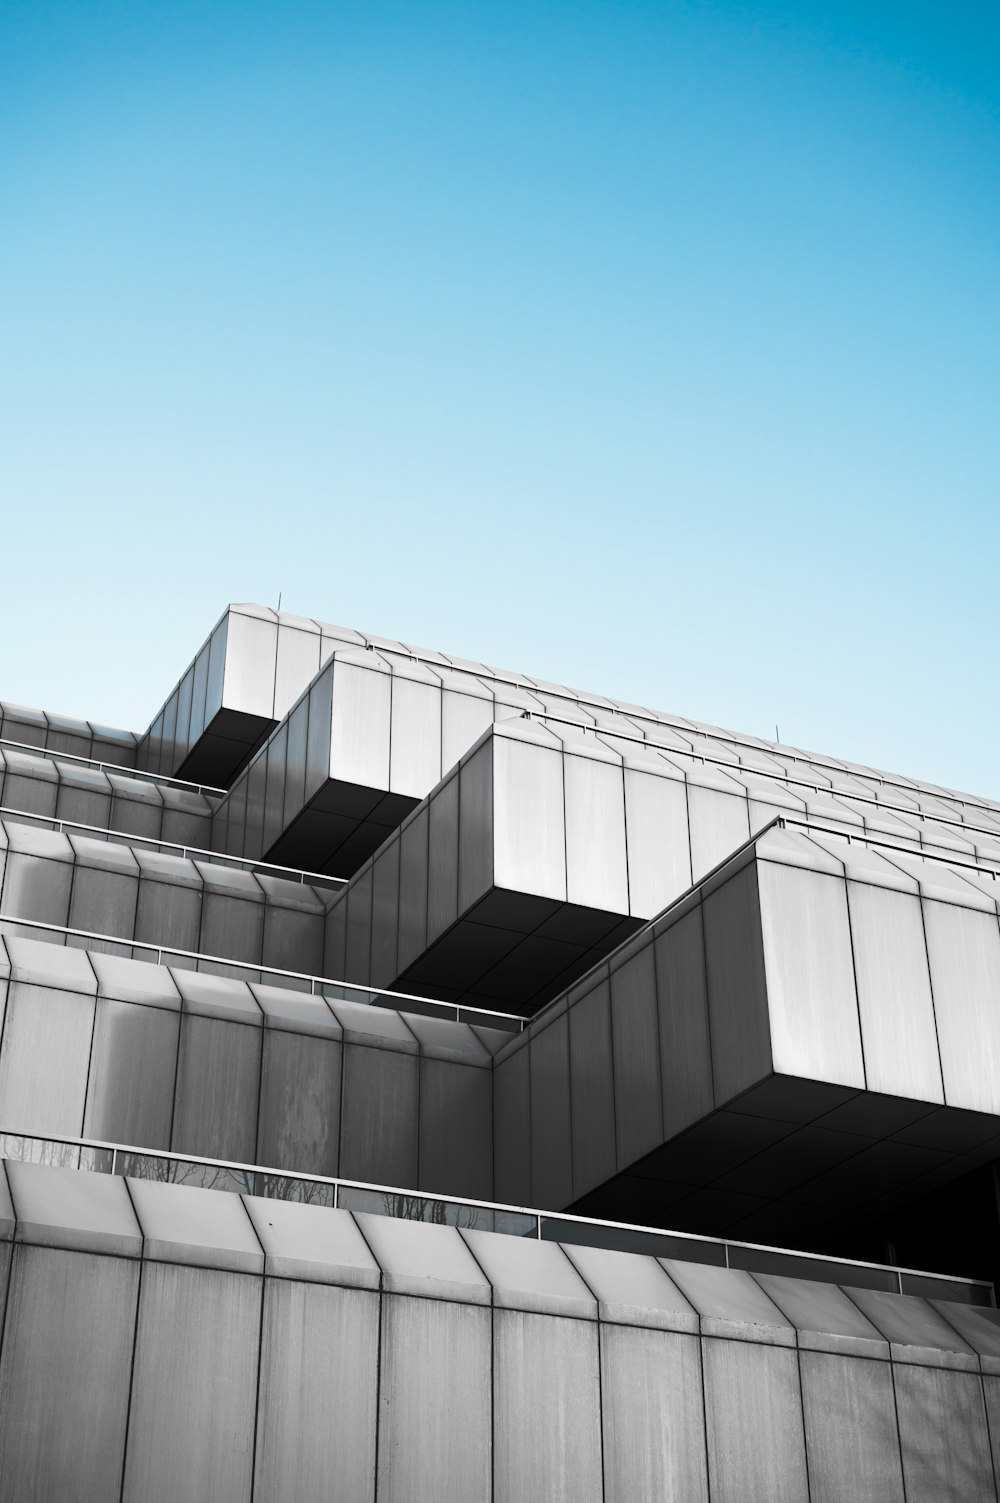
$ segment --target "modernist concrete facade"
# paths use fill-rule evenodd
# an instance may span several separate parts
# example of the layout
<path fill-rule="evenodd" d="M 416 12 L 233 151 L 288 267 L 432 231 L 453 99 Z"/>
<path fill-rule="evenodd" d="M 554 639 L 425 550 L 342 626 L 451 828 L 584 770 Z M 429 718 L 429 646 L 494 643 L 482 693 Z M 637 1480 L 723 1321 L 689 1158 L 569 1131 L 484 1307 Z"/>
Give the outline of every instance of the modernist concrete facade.
<path fill-rule="evenodd" d="M 1000 1196 L 1000 804 L 259 606 L 230 606 L 143 734 L 0 704 L 0 1500 L 221 1500 L 225 1503 L 678 1499 L 721 1503 L 1000 1499 Z"/>

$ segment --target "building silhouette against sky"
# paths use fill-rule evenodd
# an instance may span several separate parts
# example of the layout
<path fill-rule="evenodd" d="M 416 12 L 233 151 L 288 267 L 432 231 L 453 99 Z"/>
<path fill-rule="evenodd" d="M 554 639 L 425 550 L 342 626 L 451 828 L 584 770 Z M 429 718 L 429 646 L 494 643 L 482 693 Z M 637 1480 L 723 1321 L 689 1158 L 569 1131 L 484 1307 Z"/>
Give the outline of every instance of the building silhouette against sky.
<path fill-rule="evenodd" d="M 993 1287 L 1000 1274 L 1000 804 L 261 606 L 228 607 L 144 734 L 0 705 L 0 1151 L 0 1503 L 36 1500 L 373 1500 L 705 1500 L 709 1503 L 995 1500 L 1000 1472 L 1000 1334 Z"/>

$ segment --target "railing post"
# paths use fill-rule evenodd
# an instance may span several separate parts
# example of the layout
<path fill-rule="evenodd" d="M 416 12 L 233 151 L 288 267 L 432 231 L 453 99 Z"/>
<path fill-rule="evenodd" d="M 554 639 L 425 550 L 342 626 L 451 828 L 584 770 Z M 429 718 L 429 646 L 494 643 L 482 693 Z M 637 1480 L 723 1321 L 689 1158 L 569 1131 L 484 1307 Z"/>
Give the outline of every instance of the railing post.
<path fill-rule="evenodd" d="M 117 1165 L 117 1157 L 118 1151 L 116 1147 L 112 1151 L 112 1162 L 111 1173 L 113 1177 L 116 1173 Z"/>

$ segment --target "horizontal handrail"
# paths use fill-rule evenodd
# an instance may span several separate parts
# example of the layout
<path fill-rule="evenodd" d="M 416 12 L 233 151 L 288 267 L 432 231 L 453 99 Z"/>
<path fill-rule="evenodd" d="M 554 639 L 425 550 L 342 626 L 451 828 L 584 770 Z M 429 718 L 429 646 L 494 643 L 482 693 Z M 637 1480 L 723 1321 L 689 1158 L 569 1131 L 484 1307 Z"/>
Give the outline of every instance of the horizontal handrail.
<path fill-rule="evenodd" d="M 0 1158 L 21 1162 L 9 1150 L 11 1146 L 70 1150 L 95 1156 L 85 1167 L 90 1171 L 146 1178 L 130 1160 L 151 1160 L 168 1170 L 178 1167 L 232 1177 L 243 1184 L 211 1186 L 276 1199 L 302 1199 L 306 1196 L 278 1192 L 286 1188 L 328 1190 L 332 1207 L 365 1210 L 406 1219 L 435 1220 L 434 1207 L 453 1208 L 457 1225 L 462 1212 L 492 1216 L 495 1231 L 543 1241 L 546 1225 L 577 1227 L 607 1238 L 589 1245 L 616 1247 L 623 1233 L 661 1241 L 675 1255 L 685 1251 L 693 1262 L 715 1261 L 704 1256 L 709 1249 L 718 1250 L 726 1267 L 746 1267 L 748 1253 L 800 1261 L 805 1270 L 802 1277 L 816 1276 L 817 1269 L 843 1274 L 845 1284 L 859 1271 L 884 1275 L 895 1282 L 896 1292 L 903 1293 L 903 1279 L 922 1279 L 982 1291 L 987 1302 L 992 1303 L 992 1286 L 989 1280 L 940 1273 L 668 1229 L 457 1196 L 449 1194 L 299 1172 L 70 1135 L 44 1136 L 0 1125 Z M 372 1203 L 349 1205 L 351 1195 L 347 1191 L 374 1198 Z M 558 1239 L 572 1243 L 572 1236 Z"/>
<path fill-rule="evenodd" d="M 224 796 L 228 790 L 210 785 L 203 785 L 163 774 L 63 751 L 59 751 L 32 743 L 25 743 L 9 738 L 0 737 L 0 749 L 7 746 L 50 760 L 68 760 L 78 762 L 126 777 L 144 779 L 158 783 L 163 783 L 195 791 L 202 794 Z"/>
<path fill-rule="evenodd" d="M 21 821 L 52 828 L 60 834 L 65 830 L 78 830 L 102 839 L 106 842 L 141 849 L 158 848 L 169 854 L 175 853 L 186 859 L 205 860 L 218 866 L 274 874 L 301 885 L 346 886 L 350 879 L 287 867 L 273 863 L 185 845 L 160 839 L 104 827 L 97 827 L 77 821 L 21 810 L 0 804 L 0 818 L 9 814 Z"/>
<path fill-rule="evenodd" d="M 548 694 L 591 709 L 628 719 L 643 719 L 675 729 L 680 735 L 693 735 L 759 751 L 769 747 L 777 754 L 807 765 L 844 772 L 844 765 L 827 755 L 805 752 L 777 741 L 770 742 L 763 738 L 752 738 L 717 727 L 702 727 L 681 717 L 624 704 L 592 694 L 573 691 L 564 686 L 565 692 L 560 692 L 558 685 L 542 689 L 525 675 L 511 675 L 484 665 L 480 668 L 449 662 L 444 663 L 402 645 L 385 647 L 366 641 L 366 649 L 376 653 L 387 653 L 423 664 L 432 671 L 444 666 L 449 671 L 506 686 L 522 693 L 537 695 Z M 882 784 L 903 789 L 914 786 L 927 794 L 956 798 L 972 807 L 1000 810 L 988 800 L 912 780 L 905 780 L 875 769 L 866 769 L 864 775 L 873 777 Z M 522 713 L 537 719 L 564 719 L 556 715 L 551 715 L 542 707 L 539 711 L 531 710 Z M 701 753 L 692 751 L 683 754 L 701 758 Z M 565 723 L 579 726 L 579 722 L 566 718 Z M 582 728 L 597 730 L 602 728 L 591 726 Z M 610 734 L 619 734 L 604 728 Z"/>
<path fill-rule="evenodd" d="M 227 958 L 139 941 L 16 916 L 0 912 L 0 923 L 78 938 L 112 946 L 119 952 L 124 949 L 139 950 L 156 957 L 154 964 L 169 965 L 174 959 L 188 959 L 228 968 L 234 971 L 259 973 L 262 985 L 266 976 L 309 983 L 309 995 L 326 996 L 325 987 L 338 988 L 360 994 L 356 999 L 346 997 L 340 1000 L 353 1000 L 406 1012 L 403 1003 L 418 1004 L 420 1010 L 455 1021 L 470 1021 L 486 1026 L 518 1025 L 506 1031 L 520 1032 L 530 1020 L 520 1015 L 506 1013 L 496 1009 L 487 1009 L 330 978 L 319 977 L 253 962 L 243 962 Z M 232 978 L 246 981 L 246 974 Z M 185 968 L 199 971 L 199 965 Z"/>
<path fill-rule="evenodd" d="M 913 847 L 908 843 L 896 843 L 890 838 L 859 832 L 848 827 L 829 825 L 817 820 L 790 815 L 780 815 L 765 828 L 777 826 L 792 826 L 810 832 L 827 834 L 847 842 L 893 851 L 901 855 L 915 856 L 922 861 L 935 862 L 951 867 L 960 867 L 1000 881 L 1000 867 L 978 860 L 970 860 L 967 853 L 957 852 L 950 854 Z M 762 831 L 750 838 L 756 840 Z"/>
<path fill-rule="evenodd" d="M 874 809 L 944 825 L 958 830 L 989 837 L 1000 843 L 1000 830 L 965 823 L 960 819 L 878 800 L 873 795 L 824 787 L 813 780 L 767 769 L 728 762 L 723 758 L 620 732 L 607 727 L 583 725 L 571 719 L 543 712 L 524 711 L 521 718 L 542 722 L 551 722 L 571 727 L 579 732 L 592 734 L 598 739 L 607 736 L 626 741 L 640 747 L 718 767 L 736 778 L 741 774 L 771 779 L 783 786 L 801 788 L 836 799 L 850 799 L 858 803 L 870 804 Z M 945 798 L 951 795 L 934 793 L 932 789 L 920 790 L 928 798 Z M 990 806 L 980 802 L 969 807 L 989 810 Z M 1000 818 L 1000 809 L 991 810 Z M 915 828 L 915 837 L 919 839 L 919 830 Z M 905 785 L 890 784 L 894 787 Z"/>

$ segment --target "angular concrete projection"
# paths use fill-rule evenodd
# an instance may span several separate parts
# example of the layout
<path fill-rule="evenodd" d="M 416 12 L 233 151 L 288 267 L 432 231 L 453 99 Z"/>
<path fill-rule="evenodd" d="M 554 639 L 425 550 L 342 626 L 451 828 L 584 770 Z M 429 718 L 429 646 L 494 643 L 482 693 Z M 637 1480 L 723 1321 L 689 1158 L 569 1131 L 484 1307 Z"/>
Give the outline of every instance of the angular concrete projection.
<path fill-rule="evenodd" d="M 490 714 L 469 702 L 478 699 L 634 743 L 646 741 L 659 750 L 717 768 L 728 791 L 724 773 L 747 774 L 758 784 L 773 779 L 799 789 L 795 797 L 824 817 L 876 815 L 906 838 L 914 816 L 945 820 L 996 839 L 1000 836 L 1000 807 L 998 803 L 700 723 L 496 668 L 249 603 L 229 607 L 141 741 L 136 765 L 167 773 L 180 771 L 190 756 L 186 777 L 207 782 L 213 767 L 226 785 L 251 752 L 286 714 L 333 652 L 363 648 L 386 669 L 419 682 L 440 681 L 444 691 L 440 717 L 441 773 L 450 768 L 489 722 Z M 402 710 L 396 736 L 397 753 L 422 760 L 429 755 L 418 693 Z M 103 729 L 11 707 L 12 712 L 97 733 Z M 131 733 L 111 732 L 111 737 L 137 739 Z"/>
<path fill-rule="evenodd" d="M 213 837 L 216 848 L 253 859 L 267 858 L 281 864 L 338 875 L 349 874 L 385 840 L 426 791 L 412 758 L 391 757 L 392 698 L 401 703 L 402 691 L 393 692 L 395 677 L 373 652 L 347 650 L 332 657 L 243 771 L 216 812 Z M 435 759 L 430 787 L 441 776 Z"/>
<path fill-rule="evenodd" d="M 473 1005 L 531 1013 L 691 884 L 684 775 L 641 748 L 625 758 L 590 734 L 558 734 L 534 721 L 498 721 L 330 904 L 324 962 L 332 974 Z"/>
<path fill-rule="evenodd" d="M 650 915 L 707 873 L 752 834 L 781 814 L 937 852 L 1000 859 L 998 829 L 984 810 L 954 807 L 923 793 L 916 799 L 895 786 L 877 791 L 854 778 L 800 767 L 790 777 L 758 753 L 744 751 L 742 765 L 735 765 L 724 741 L 699 740 L 707 755 L 697 757 L 690 747 L 643 742 L 636 720 L 606 711 L 567 723 L 569 704 L 559 700 L 557 717 L 548 717 L 541 695 L 504 681 L 389 652 L 338 647 L 308 688 L 252 758 L 218 808 L 213 825 L 213 846 L 234 855 L 348 877 L 384 842 L 418 801 L 428 796 L 490 724 L 533 715 L 554 744 L 577 745 L 585 731 L 591 759 L 656 773 L 678 785 L 671 790 L 626 771 L 625 781 L 632 836 L 629 877 L 634 904 Z M 599 829 L 600 797 L 591 830 Z"/>
<path fill-rule="evenodd" d="M 824 834 L 772 828 L 545 1010 L 496 1060 L 496 1144 L 531 1138 L 520 1160 L 506 1152 L 497 1197 L 573 1207 L 580 1212 L 713 1233 L 815 1246 L 816 1239 L 877 1216 L 1000 1155 L 1000 882 L 988 872 Z"/>
<path fill-rule="evenodd" d="M 338 643 L 363 641 L 357 634 L 254 604 L 229 606 L 140 741 L 135 759 L 139 768 L 225 788 L 260 743 L 286 713 Z"/>
<path fill-rule="evenodd" d="M 536 701 L 514 688 L 482 681 L 471 674 L 371 650 L 338 648 L 239 777 L 216 813 L 214 845 L 227 853 L 344 876 L 351 875 L 435 786 L 492 722 L 539 708 Z"/>

